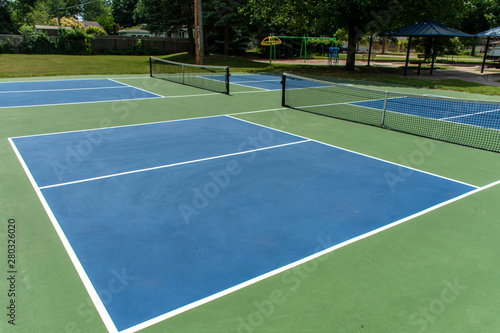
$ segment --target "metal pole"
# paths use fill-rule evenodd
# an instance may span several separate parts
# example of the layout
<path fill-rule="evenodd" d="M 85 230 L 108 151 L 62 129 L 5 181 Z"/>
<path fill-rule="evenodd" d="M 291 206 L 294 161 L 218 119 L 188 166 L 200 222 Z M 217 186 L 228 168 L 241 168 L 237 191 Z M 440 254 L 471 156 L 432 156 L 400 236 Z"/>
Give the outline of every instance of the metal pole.
<path fill-rule="evenodd" d="M 307 62 L 307 41 L 305 36 L 303 37 L 304 45 L 304 61 Z"/>
<path fill-rule="evenodd" d="M 435 37 L 434 48 L 432 57 L 431 70 L 430 68 L 430 73 L 432 76 L 434 65 L 434 63 L 437 56 L 437 48 L 438 38 L 437 36 Z"/>
<path fill-rule="evenodd" d="M 386 90 L 384 100 L 383 111 L 381 123 L 381 127 L 384 127 L 385 123 L 386 107 L 387 105 L 388 93 Z"/>
<path fill-rule="evenodd" d="M 283 73 L 282 78 L 281 85 L 282 83 L 282 102 L 281 104 L 283 107 L 286 106 L 285 97 L 286 81 L 286 77 L 285 73 Z"/>
<path fill-rule="evenodd" d="M 370 37 L 369 50 L 368 57 L 368 61 L 367 66 L 370 67 L 370 61 L 372 48 L 373 34 L 371 34 Z"/>
<path fill-rule="evenodd" d="M 486 59 L 488 51 L 490 39 L 489 35 L 487 38 L 487 41 L 484 54 L 481 70 L 481 73 L 483 73 Z"/>
<path fill-rule="evenodd" d="M 404 73 L 404 77 L 408 76 L 407 75 L 407 72 L 409 60 L 411 44 L 412 36 L 409 36 L 408 44 L 407 49 L 407 55 L 405 64 Z"/>

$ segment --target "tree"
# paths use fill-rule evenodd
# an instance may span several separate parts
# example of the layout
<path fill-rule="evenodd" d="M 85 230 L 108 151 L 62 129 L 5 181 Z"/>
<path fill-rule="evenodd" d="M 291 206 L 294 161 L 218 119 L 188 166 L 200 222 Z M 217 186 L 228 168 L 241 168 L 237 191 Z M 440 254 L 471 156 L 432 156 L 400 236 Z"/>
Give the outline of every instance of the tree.
<path fill-rule="evenodd" d="M 6 34 L 13 33 L 15 29 L 14 25 L 11 18 L 11 14 L 9 6 L 9 2 L 5 0 L 0 0 L 0 34 Z"/>
<path fill-rule="evenodd" d="M 138 5 L 139 0 L 123 0 L 119 1 L 113 1 L 112 8 L 112 14 L 116 23 L 123 27 L 131 27 L 145 22 L 142 21 L 143 17 L 139 15 L 139 17 L 135 12 L 136 8 Z"/>
<path fill-rule="evenodd" d="M 33 10 L 33 7 L 37 0 L 17 0 L 10 3 L 10 7 L 12 14 L 11 18 L 12 18 L 13 23 L 17 31 L 23 24 L 27 23 L 27 14 Z"/>
<path fill-rule="evenodd" d="M 192 45 L 190 53 L 194 55 L 194 38 L 193 34 L 194 18 L 194 2 L 191 0 L 140 0 L 136 10 L 138 14 L 143 15 L 147 23 L 147 29 L 152 32 L 159 33 L 163 33 L 175 30 L 181 28 L 187 28 L 190 45 Z"/>
<path fill-rule="evenodd" d="M 500 26 L 500 4 L 498 1 L 494 0 L 485 0 L 486 3 L 485 8 L 485 16 L 490 26 L 490 28 L 492 28 Z"/>
<path fill-rule="evenodd" d="M 211 31 L 222 38 L 224 42 L 224 55 L 228 57 L 229 53 L 230 44 L 237 34 L 238 30 L 245 28 L 248 22 L 241 10 L 247 1 L 245 0 L 213 0 L 206 3 L 203 9 L 204 13 L 204 29 L 205 33 Z"/>
<path fill-rule="evenodd" d="M 83 14 L 82 18 L 86 21 L 97 21 L 103 28 L 107 33 L 111 33 L 115 24 L 114 19 L 112 13 L 112 3 L 108 0 L 98 0 L 85 5 L 84 4 L 83 10 Z"/>
<path fill-rule="evenodd" d="M 322 6 L 319 0 L 306 1 L 294 0 L 248 0 L 243 11 L 245 15 L 249 17 L 249 24 L 260 26 L 260 30 L 267 30 L 284 29 L 287 34 L 298 36 L 316 34 L 317 20 L 316 11 Z"/>
<path fill-rule="evenodd" d="M 345 69 L 350 70 L 355 70 L 355 55 L 358 42 L 363 35 L 379 32 L 386 30 L 393 25 L 398 14 L 402 12 L 402 8 L 397 0 L 374 0 L 370 1 L 362 0 L 323 0 L 319 7 L 320 11 L 315 14 L 321 18 L 321 25 L 326 29 L 330 26 L 337 28 L 346 28 L 348 33 L 348 47 L 346 64 Z M 319 16 L 320 12 L 327 13 Z"/>
<path fill-rule="evenodd" d="M 34 5 L 31 11 L 26 14 L 26 23 L 31 25 L 36 24 L 47 25 L 51 19 L 56 15 L 50 3 L 42 1 L 37 1 Z"/>

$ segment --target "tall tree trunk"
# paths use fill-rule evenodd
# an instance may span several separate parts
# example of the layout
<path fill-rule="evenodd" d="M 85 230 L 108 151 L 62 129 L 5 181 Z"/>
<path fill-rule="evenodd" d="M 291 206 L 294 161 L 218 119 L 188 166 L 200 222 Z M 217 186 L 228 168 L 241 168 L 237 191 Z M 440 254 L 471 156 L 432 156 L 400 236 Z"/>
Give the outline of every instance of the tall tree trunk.
<path fill-rule="evenodd" d="M 350 23 L 348 29 L 348 45 L 347 58 L 345 68 L 347 70 L 354 71 L 355 69 L 355 61 L 356 49 L 357 41 L 359 36 L 358 33 L 357 25 L 352 23 Z"/>
<path fill-rule="evenodd" d="M 194 57 L 195 55 L 195 42 L 194 38 L 193 27 L 192 25 L 188 25 L 188 52 L 189 56 Z"/>

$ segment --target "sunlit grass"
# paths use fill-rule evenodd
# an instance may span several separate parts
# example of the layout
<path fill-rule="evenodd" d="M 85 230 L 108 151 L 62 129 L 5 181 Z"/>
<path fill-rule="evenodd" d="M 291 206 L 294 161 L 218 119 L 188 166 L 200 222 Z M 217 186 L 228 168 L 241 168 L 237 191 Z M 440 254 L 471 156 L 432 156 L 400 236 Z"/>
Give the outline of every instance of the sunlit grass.
<path fill-rule="evenodd" d="M 341 66 L 328 66 L 272 64 L 253 61 L 247 57 L 228 57 L 212 55 L 205 58 L 205 64 L 210 65 L 217 65 L 230 66 L 232 72 L 286 72 L 311 75 L 332 77 L 341 79 L 380 83 L 384 84 L 456 91 L 492 95 L 500 95 L 500 87 L 497 87 L 455 79 L 437 80 L 403 77 L 403 68 L 394 68 L 357 66 L 356 71 L 347 71 Z M 0 59 L 0 77 L 5 78 L 68 75 L 88 75 L 147 74 L 149 70 L 149 56 L 127 56 L 101 55 L 89 56 L 1 54 Z M 161 58 L 190 63 L 194 63 L 194 59 L 185 53 L 158 57 Z"/>

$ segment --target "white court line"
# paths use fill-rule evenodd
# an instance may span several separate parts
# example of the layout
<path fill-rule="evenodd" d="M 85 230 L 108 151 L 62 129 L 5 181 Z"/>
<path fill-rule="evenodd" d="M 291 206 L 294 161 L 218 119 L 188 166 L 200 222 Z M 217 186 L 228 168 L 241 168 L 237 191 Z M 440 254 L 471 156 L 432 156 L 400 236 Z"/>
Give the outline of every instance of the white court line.
<path fill-rule="evenodd" d="M 47 78 L 41 78 L 41 80 L 21 81 L 1 81 L 0 84 L 20 83 L 30 83 L 49 82 L 65 82 L 72 81 L 70 82 L 79 81 L 99 80 L 106 80 L 109 78 L 107 77 L 103 77 L 101 78 L 92 78 L 72 79 L 65 79 L 51 80 L 47 80 Z"/>
<path fill-rule="evenodd" d="M 82 88 L 71 88 L 55 89 L 35 90 L 29 90 L 9 91 L 0 91 L 0 94 L 17 93 L 21 93 L 42 92 L 49 92 L 70 91 L 89 90 L 110 89 L 117 89 L 129 88 L 125 85 L 121 85 L 121 86 L 98 87 Z"/>
<path fill-rule="evenodd" d="M 231 92 L 230 95 L 236 94 L 240 94 L 255 93 L 260 93 L 275 92 L 280 90 L 256 90 L 254 91 L 245 91 L 235 92 Z"/>
<path fill-rule="evenodd" d="M 150 326 L 207 303 L 232 293 L 266 279 L 323 256 L 345 246 L 356 242 L 408 221 L 465 198 L 494 186 L 500 184 L 500 180 L 469 192 L 462 195 L 436 205 L 419 212 L 406 217 L 366 233 L 350 239 L 326 249 L 289 264 L 249 280 L 234 286 L 215 294 L 154 318 L 132 327 L 121 332 L 122 333 L 133 333 Z"/>
<path fill-rule="evenodd" d="M 456 198 L 446 201 L 422 211 L 399 220 L 331 247 L 272 271 L 259 276 L 202 299 L 134 326 L 121 332 L 128 333 L 135 332 L 172 317 L 176 315 L 207 303 L 268 278 L 300 265 L 355 242 L 420 216 L 487 189 L 500 184 L 500 180 L 479 188 L 477 188 Z M 30 180 L 46 209 L 52 222 L 56 224 L 55 227 L 62 240 L 68 252 L 64 239 L 71 250 L 70 257 L 74 256 L 81 267 L 64 234 L 42 195 L 22 158 L 16 148 L 11 139 L 8 138 L 22 164 Z M 96 307 L 107 328 L 111 332 L 116 332 L 116 329 L 104 306 L 97 306 L 102 304 L 96 293 L 98 299 L 95 301 L 91 294 L 94 304 L 98 303 Z M 254 123 L 244 120 L 228 116 L 229 117 L 263 127 L 269 127 Z M 86 277 L 92 291 L 95 291 L 88 277 Z M 90 294 L 86 281 L 84 281 L 84 284 Z M 310 141 L 322 142 L 314 140 L 308 139 L 303 142 Z M 278 109 L 269 109 L 268 111 L 280 110 L 284 108 Z M 273 128 L 269 129 L 287 133 Z M 268 110 L 261 110 L 262 113 Z M 82 267 L 82 272 L 86 275 Z M 83 281 L 84 278 L 80 275 Z M 80 273 L 77 267 L 77 271 Z M 363 154 L 360 155 L 368 156 Z M 331 146 L 337 148 L 339 147 Z M 388 162 L 394 164 L 396 163 Z"/>
<path fill-rule="evenodd" d="M 12 139 L 8 138 L 9 142 L 24 170 L 29 180 L 48 216 L 75 268 L 81 280 L 108 331 L 112 333 L 118 332 L 116 327 L 88 276 L 83 267 L 57 220 L 46 200 L 36 182 L 23 158 Z"/>
<path fill-rule="evenodd" d="M 203 116 L 187 118 L 169 120 L 165 121 L 160 121 L 145 123 L 134 124 L 126 125 L 122 125 L 107 127 L 85 129 L 66 131 L 38 134 L 13 137 L 11 138 L 23 138 L 40 136 L 53 135 L 57 135 L 61 134 L 81 132 L 92 131 L 98 131 L 119 128 L 131 127 L 140 126 L 144 126 L 157 124 L 174 122 L 181 121 L 209 118 L 222 117 L 228 115 L 237 115 L 242 114 L 264 112 L 268 112 L 282 110 L 289 110 L 290 108 L 283 107 L 281 108 L 265 109 L 261 110 L 247 111 L 235 113 L 228 114 L 224 114 L 209 116 Z M 220 95 L 218 92 L 216 95 Z M 193 96 L 198 96 L 197 94 Z"/>
<path fill-rule="evenodd" d="M 250 83 L 267 82 L 281 82 L 281 78 L 277 78 L 279 79 L 269 80 L 253 80 L 241 81 L 237 81 L 233 83 Z"/>
<path fill-rule="evenodd" d="M 269 89 L 256 87 L 243 84 L 236 83 L 234 82 L 230 82 L 230 84 L 241 86 L 249 88 L 258 89 L 265 91 L 275 91 L 280 89 Z M 258 82 L 257 80 L 256 82 Z"/>
<path fill-rule="evenodd" d="M 221 117 L 226 116 L 240 121 L 244 121 L 259 126 L 264 127 L 301 138 L 313 141 L 339 149 L 360 155 L 381 161 L 416 171 L 424 173 L 459 183 L 477 188 L 477 186 L 454 179 L 439 175 L 393 162 L 365 154 L 364 154 L 323 142 L 288 132 L 280 130 L 252 122 L 234 117 L 241 114 L 257 113 L 264 112 L 269 112 L 283 110 L 294 110 L 286 107 L 284 108 L 278 108 L 258 110 L 211 116 L 205 116 L 171 120 L 167 121 L 162 121 L 138 124 L 116 126 L 91 129 L 87 129 L 68 131 L 31 135 L 16 137 L 14 138 L 20 138 L 37 136 L 54 135 L 90 131 L 95 131 L 119 128 L 142 126 L 164 123 L 199 119 Z M 338 103 L 342 105 L 346 103 Z M 217 93 L 215 94 L 219 95 L 221 94 Z"/>
<path fill-rule="evenodd" d="M 292 135 L 328 146 L 355 154 L 387 163 L 400 167 L 423 173 L 436 177 L 444 179 L 465 185 L 470 186 L 477 189 L 479 187 L 474 185 L 454 179 L 418 169 L 393 162 L 372 156 L 361 153 L 344 148 L 316 140 L 312 139 L 296 134 L 277 129 L 267 126 L 256 123 L 246 120 L 234 117 L 230 115 L 225 115 L 228 117 L 259 126 L 287 134 Z"/>
<path fill-rule="evenodd" d="M 160 169 L 172 167 L 182 165 L 189 164 L 228 157 L 266 150 L 278 148 L 286 146 L 298 144 L 311 141 L 310 139 L 304 140 L 278 145 L 261 148 L 239 152 L 221 155 L 199 159 L 181 162 L 153 167 L 112 174 L 102 176 L 79 180 L 69 182 L 50 185 L 40 187 L 41 190 L 51 188 L 69 185 L 103 179 L 115 177 L 137 173 L 150 171 Z"/>
<path fill-rule="evenodd" d="M 166 98 L 181 98 L 192 97 L 209 96 L 216 96 L 224 95 L 221 93 L 204 93 L 206 94 L 201 94 L 183 95 L 165 96 L 163 97 Z"/>
<path fill-rule="evenodd" d="M 499 130 L 492 127 L 485 127 L 480 125 L 464 123 L 454 121 L 451 119 L 458 118 L 462 118 L 487 113 L 500 111 L 500 109 L 479 112 L 477 113 L 468 114 L 457 116 L 438 118 L 427 117 L 420 115 L 387 109 L 386 112 L 404 115 L 409 116 L 429 119 L 448 122 L 454 124 L 462 124 L 479 128 L 483 129 L 487 128 L 490 129 Z M 355 104 L 357 103 L 361 103 L 366 101 L 361 101 L 357 102 L 353 102 L 345 103 L 346 104 L 378 111 L 383 111 L 383 109 L 363 105 Z M 311 108 L 316 106 L 299 106 L 298 108 Z M 391 100 L 401 98 L 406 98 L 402 96 L 403 97 L 398 97 L 390 98 Z M 370 100 L 373 101 L 380 101 L 378 100 Z M 338 104 L 344 104 L 343 102 Z M 336 105 L 335 103 L 330 105 Z M 322 106 L 327 106 L 326 104 Z M 486 105 L 490 104 L 485 103 Z"/>
<path fill-rule="evenodd" d="M 48 104 L 30 105 L 8 106 L 0 106 L 0 109 L 11 108 L 20 108 L 37 107 L 50 106 L 71 105 L 80 104 L 99 103 L 120 102 L 132 101 L 143 100 L 149 100 L 161 98 L 165 98 L 163 97 L 158 95 L 158 97 L 150 97 L 134 98 L 124 99 L 108 100 L 92 101 L 78 102 L 58 103 Z"/>
<path fill-rule="evenodd" d="M 108 78 L 107 80 L 120 84 L 130 87 L 135 89 L 140 90 L 147 93 L 155 95 L 159 97 L 164 97 L 164 96 L 148 91 L 144 89 L 133 86 L 117 81 L 114 79 Z"/>
<path fill-rule="evenodd" d="M 447 120 L 457 118 L 459 118 L 473 116 L 487 113 L 496 112 L 500 111 L 500 107 L 499 109 L 492 110 L 479 112 L 475 113 L 467 114 L 458 116 L 454 116 L 450 117 L 439 118 L 439 120 Z"/>
<path fill-rule="evenodd" d="M 326 106 L 345 105 L 349 105 L 366 108 L 375 110 L 379 111 L 383 111 L 383 109 L 376 108 L 363 105 L 359 105 L 356 103 L 373 102 L 380 101 L 384 101 L 384 99 L 369 99 L 371 100 L 358 101 L 348 102 L 344 102 L 325 104 L 318 105 L 298 106 L 294 106 L 290 108 L 307 108 L 322 107 Z M 390 98 L 387 100 L 391 100 L 395 99 L 400 98 L 402 97 L 393 97 L 395 98 Z"/>

